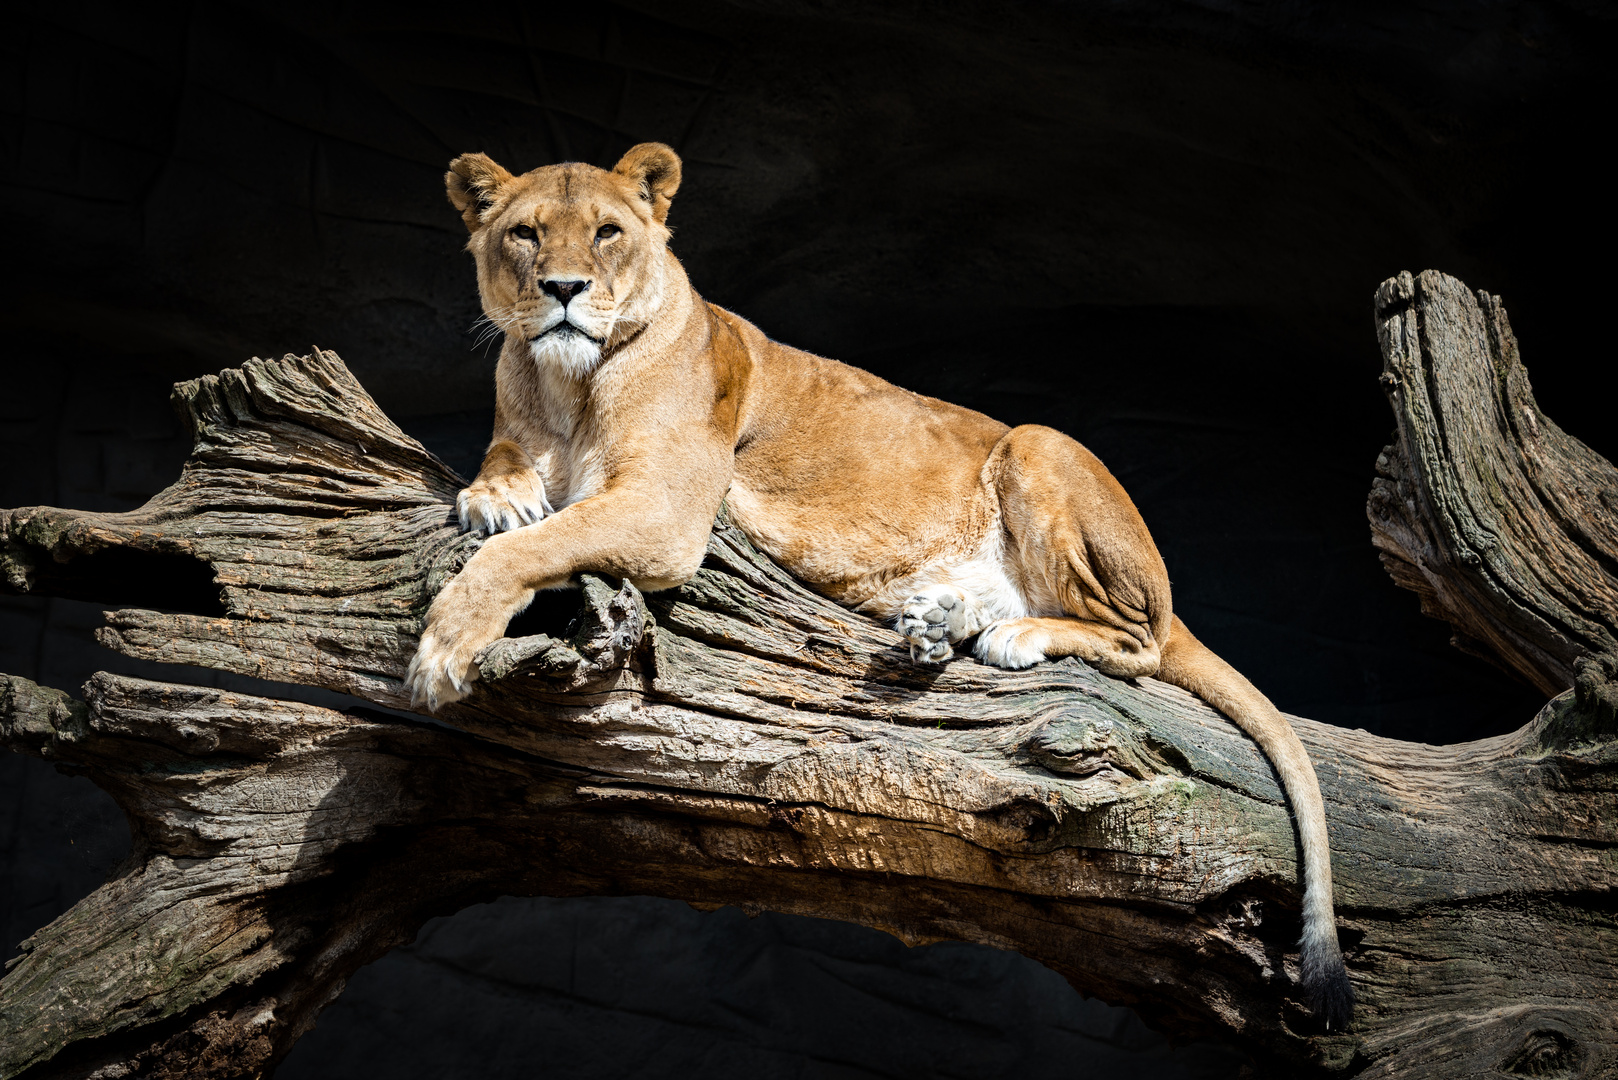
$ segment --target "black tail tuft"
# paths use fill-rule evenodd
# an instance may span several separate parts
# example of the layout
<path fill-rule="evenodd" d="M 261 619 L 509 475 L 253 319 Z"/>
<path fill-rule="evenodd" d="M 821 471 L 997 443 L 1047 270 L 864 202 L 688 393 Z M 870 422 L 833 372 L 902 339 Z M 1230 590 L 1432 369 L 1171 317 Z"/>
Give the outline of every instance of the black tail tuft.
<path fill-rule="evenodd" d="M 1310 956 L 1311 950 L 1306 949 L 1303 958 L 1302 982 L 1307 1004 L 1314 1015 L 1323 1022 L 1327 1031 L 1337 1033 L 1346 1031 L 1352 1018 L 1355 996 L 1340 955 L 1334 947 L 1326 956 Z"/>

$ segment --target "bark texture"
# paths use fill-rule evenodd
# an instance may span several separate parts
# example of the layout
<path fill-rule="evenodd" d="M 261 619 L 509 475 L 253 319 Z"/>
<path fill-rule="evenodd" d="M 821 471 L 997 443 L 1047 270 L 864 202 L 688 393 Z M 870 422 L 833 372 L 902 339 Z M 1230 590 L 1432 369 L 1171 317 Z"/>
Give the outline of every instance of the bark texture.
<path fill-rule="evenodd" d="M 1580 606 L 1579 682 L 1514 735 L 1449 748 L 1409 744 L 1295 719 L 1318 770 L 1330 822 L 1342 940 L 1360 1004 L 1350 1032 L 1324 1036 L 1296 1002 L 1297 853 L 1292 824 L 1271 767 L 1233 725 L 1186 693 L 1152 680 L 1114 681 L 1070 659 L 1009 673 L 958 658 L 940 670 L 916 668 L 892 631 L 810 593 L 755 551 L 720 515 L 700 574 L 683 588 L 643 598 L 629 585 L 586 576 L 579 591 L 545 598 L 482 656 L 479 690 L 431 723 L 369 708 L 332 709 L 201 688 L 98 674 L 79 700 L 15 677 L 0 677 L 0 740 L 96 779 L 130 813 L 136 850 L 113 880 L 30 940 L 0 984 L 0 1076 L 258 1076 L 274 1066 L 358 967 L 413 936 L 424 919 L 500 895 L 648 894 L 856 921 L 916 943 L 951 938 L 1016 949 L 1058 970 L 1083 992 L 1135 1007 L 1163 1029 L 1238 1042 L 1267 1074 L 1348 1076 L 1602 1076 L 1617 1066 L 1618 727 L 1610 661 L 1595 649 L 1615 620 Z M 340 691 L 377 706 L 408 708 L 401 681 L 428 599 L 477 547 L 453 525 L 456 476 L 390 423 L 332 353 L 235 368 L 175 389 L 197 446 L 178 483 L 128 515 L 29 507 L 0 515 L 0 565 L 9 588 L 117 602 L 100 640 L 121 653 Z M 1471 294 L 1434 275 L 1421 325 L 1488 334 Z M 1423 384 L 1505 385 L 1484 338 Z M 1568 652 L 1534 629 L 1573 621 L 1542 611 L 1513 632 L 1547 656 Z M 1543 523 L 1517 515 L 1509 551 L 1536 552 Z M 1401 439 L 1415 446 L 1440 413 L 1401 411 Z M 1391 366 L 1411 356 L 1403 329 L 1383 332 Z M 1439 535 L 1411 501 L 1409 535 Z"/>
<path fill-rule="evenodd" d="M 1537 404 L 1501 299 L 1433 271 L 1389 279 L 1376 291 L 1377 327 L 1385 363 L 1382 381 L 1397 419 L 1396 441 L 1380 455 L 1368 510 L 1381 561 L 1397 583 L 1418 593 L 1424 613 L 1451 623 L 1456 646 L 1517 673 L 1549 695 L 1573 687 L 1581 659 L 1618 652 L 1618 469 L 1547 418 Z"/>

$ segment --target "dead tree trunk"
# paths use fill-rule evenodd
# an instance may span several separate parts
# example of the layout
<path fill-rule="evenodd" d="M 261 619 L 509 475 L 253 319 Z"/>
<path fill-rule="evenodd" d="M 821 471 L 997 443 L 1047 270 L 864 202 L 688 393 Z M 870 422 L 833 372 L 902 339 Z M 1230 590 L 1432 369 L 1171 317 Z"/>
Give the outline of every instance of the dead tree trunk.
<path fill-rule="evenodd" d="M 1613 671 L 1618 473 L 1537 413 L 1498 302 L 1432 273 L 1387 283 L 1377 297 L 1400 442 L 1384 454 L 1371 509 L 1391 571 L 1463 632 L 1552 690 L 1577 682 L 1516 734 L 1448 748 L 1406 744 L 1298 719 L 1327 799 L 1344 946 L 1360 1003 L 1351 1032 L 1323 1036 L 1295 1001 L 1297 861 L 1293 827 L 1269 764 L 1231 724 L 1186 693 L 1152 680 L 1114 681 L 1070 659 L 1010 673 L 960 658 L 938 671 L 915 668 L 891 631 L 804 590 L 719 520 L 701 573 L 684 588 L 648 597 L 598 578 L 484 653 L 479 690 L 435 724 L 101 674 L 75 699 L 15 677 L 0 677 L 0 739 L 95 779 L 129 812 L 136 850 L 112 881 L 29 940 L 0 985 L 0 1076 L 262 1076 L 289 1050 L 356 968 L 412 937 L 424 919 L 500 895 L 645 894 L 850 920 L 917 942 L 954 938 L 1015 949 L 1058 970 L 1083 992 L 1137 1008 L 1164 1030 L 1236 1041 L 1278 1075 L 1601 1076 L 1618 1066 L 1618 722 Z M 0 516 L 0 558 L 10 589 L 116 602 L 100 640 L 122 654 L 325 688 L 397 710 L 409 707 L 400 680 L 429 598 L 477 547 L 452 522 L 458 478 L 388 421 L 333 354 L 251 363 L 175 389 L 197 443 L 178 483 L 128 515 L 29 507 Z"/>

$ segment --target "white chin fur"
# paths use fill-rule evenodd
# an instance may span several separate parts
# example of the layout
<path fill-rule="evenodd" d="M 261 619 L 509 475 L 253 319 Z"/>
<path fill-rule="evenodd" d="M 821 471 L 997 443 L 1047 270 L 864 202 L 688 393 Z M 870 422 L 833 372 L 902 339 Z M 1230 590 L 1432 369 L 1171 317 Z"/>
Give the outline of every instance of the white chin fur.
<path fill-rule="evenodd" d="M 551 331 L 530 342 L 530 353 L 537 364 L 558 367 L 569 374 L 577 376 L 588 374 L 601 360 L 600 346 L 592 339 L 577 331 Z"/>

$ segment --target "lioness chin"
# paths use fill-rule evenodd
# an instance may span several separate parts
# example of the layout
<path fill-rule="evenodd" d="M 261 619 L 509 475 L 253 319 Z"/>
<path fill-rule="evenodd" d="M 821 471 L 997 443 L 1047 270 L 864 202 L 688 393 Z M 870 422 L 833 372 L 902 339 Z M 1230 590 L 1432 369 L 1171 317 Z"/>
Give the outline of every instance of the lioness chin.
<path fill-rule="evenodd" d="M 479 674 L 473 659 L 541 589 L 561 587 L 585 570 L 627 578 L 646 591 L 677 586 L 697 572 L 720 500 L 751 542 L 817 591 L 858 610 L 892 620 L 918 663 L 943 663 L 968 638 L 979 660 L 1011 669 L 1070 654 L 1118 677 L 1154 676 L 1198 694 L 1251 734 L 1276 766 L 1297 819 L 1305 882 L 1302 978 L 1313 1008 L 1332 1029 L 1347 1025 L 1353 1001 L 1336 938 L 1325 813 L 1314 771 L 1296 734 L 1267 698 L 1207 648 L 1173 614 L 1165 566 L 1135 506 L 1103 464 L 1073 439 L 1043 426 L 1009 427 L 973 411 L 906 391 L 863 371 L 770 341 L 754 325 L 701 299 L 668 247 L 667 214 L 682 177 L 679 157 L 662 144 L 641 144 L 609 171 L 582 164 L 557 165 L 514 176 L 481 153 L 457 157 L 446 176 L 449 198 L 468 226 L 485 316 L 502 331 L 493 439 L 478 477 L 458 499 L 461 524 L 493 535 L 434 601 L 407 677 L 414 698 L 435 710 L 468 694 Z"/>

